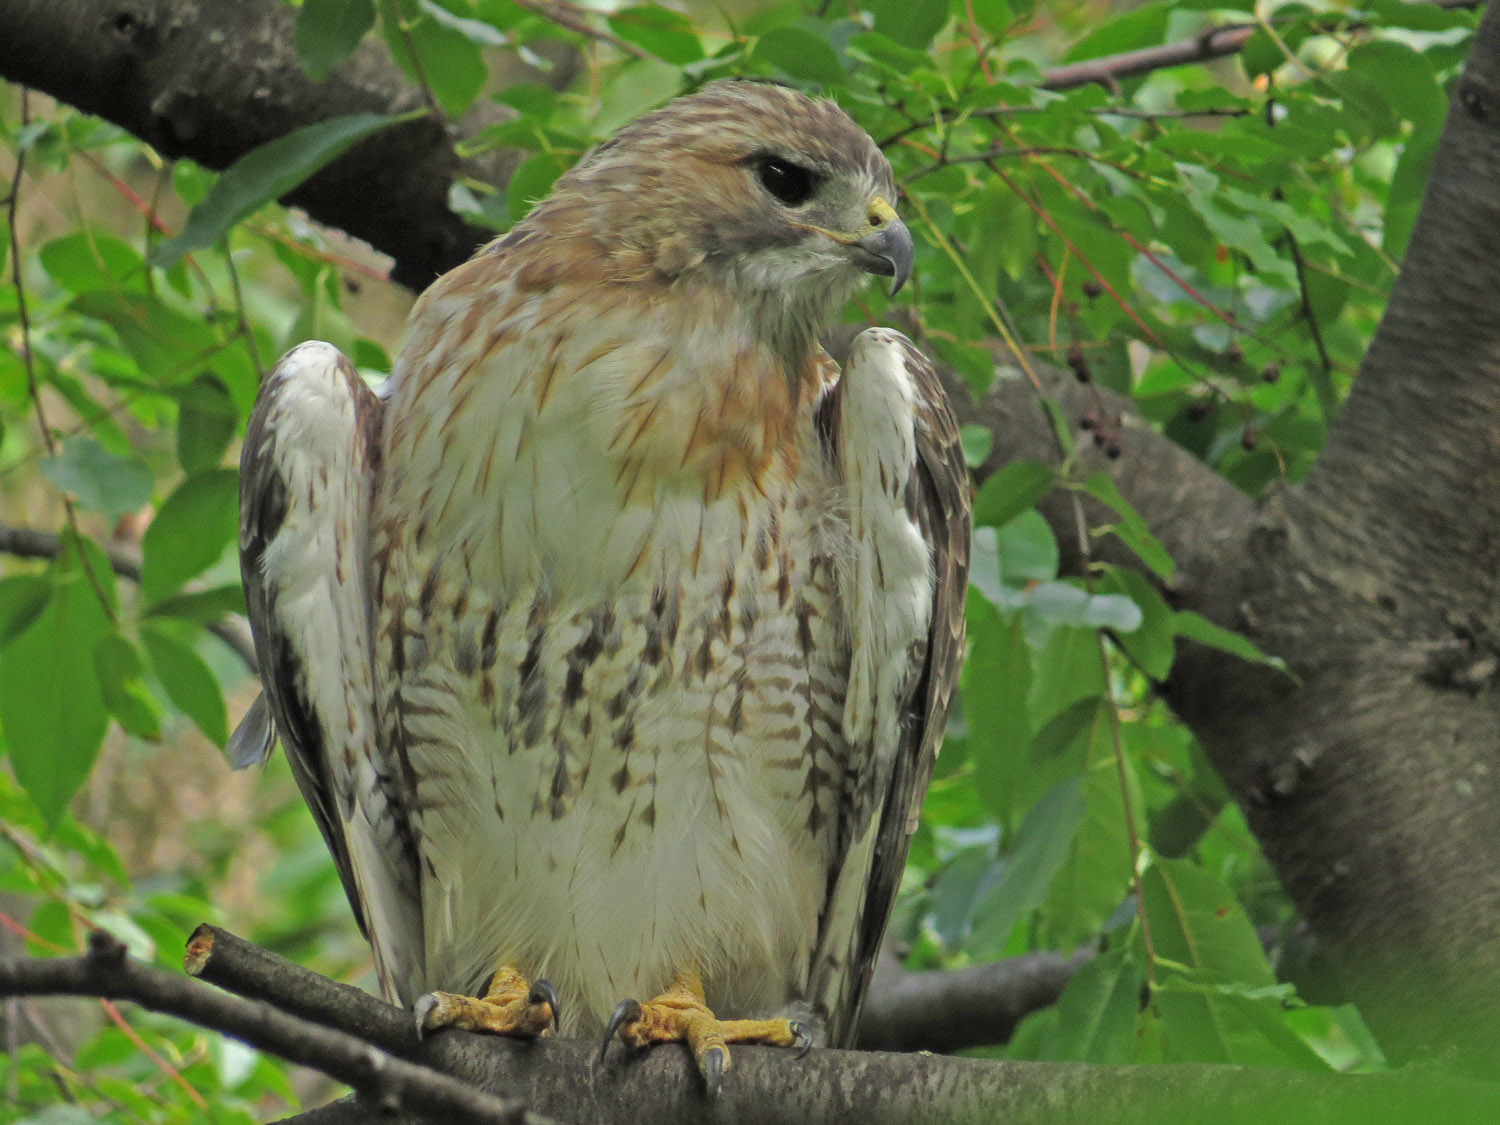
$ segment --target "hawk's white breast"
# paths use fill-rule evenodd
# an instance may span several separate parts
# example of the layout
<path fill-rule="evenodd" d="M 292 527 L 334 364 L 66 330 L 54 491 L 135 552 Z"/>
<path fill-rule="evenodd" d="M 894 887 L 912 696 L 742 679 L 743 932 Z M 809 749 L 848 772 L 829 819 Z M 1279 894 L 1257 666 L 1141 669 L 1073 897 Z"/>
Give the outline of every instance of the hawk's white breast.
<path fill-rule="evenodd" d="M 390 390 L 383 487 L 377 508 L 375 556 L 384 576 L 375 635 L 383 737 L 405 748 L 423 869 L 424 977 L 405 983 L 404 999 L 431 988 L 472 991 L 502 962 L 555 983 L 572 1027 L 604 1019 L 620 998 L 653 996 L 684 965 L 702 972 L 710 1003 L 736 1015 L 769 1011 L 804 993 L 833 851 L 845 745 L 840 732 L 847 665 L 831 567 L 846 525 L 804 409 L 787 449 L 754 480 L 709 494 L 687 428 L 725 423 L 725 405 L 705 395 L 706 364 L 741 361 L 731 326 L 643 323 L 638 308 L 590 321 L 523 303 L 502 327 L 464 337 L 456 301 L 446 338 L 404 354 L 430 357 L 399 370 Z M 631 434 L 632 420 L 649 415 L 650 434 Z M 728 378 L 722 394 L 753 394 Z"/>

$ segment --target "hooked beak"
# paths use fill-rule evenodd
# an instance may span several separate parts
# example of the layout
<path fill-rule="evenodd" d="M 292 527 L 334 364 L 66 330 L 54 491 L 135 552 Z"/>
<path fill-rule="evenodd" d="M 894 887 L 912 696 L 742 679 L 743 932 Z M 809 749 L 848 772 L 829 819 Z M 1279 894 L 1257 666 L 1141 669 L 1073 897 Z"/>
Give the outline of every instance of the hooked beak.
<path fill-rule="evenodd" d="M 868 219 L 873 232 L 850 244 L 862 251 L 861 268 L 867 272 L 892 278 L 891 296 L 896 295 L 910 276 L 914 255 L 913 243 L 909 230 L 884 199 L 877 196 L 868 207 Z"/>

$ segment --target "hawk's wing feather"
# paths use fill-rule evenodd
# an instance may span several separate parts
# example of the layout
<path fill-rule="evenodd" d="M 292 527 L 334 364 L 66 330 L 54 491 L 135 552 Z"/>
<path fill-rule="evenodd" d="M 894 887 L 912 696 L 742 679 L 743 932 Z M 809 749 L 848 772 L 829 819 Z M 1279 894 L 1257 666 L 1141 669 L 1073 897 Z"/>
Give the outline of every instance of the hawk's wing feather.
<path fill-rule="evenodd" d="M 946 721 L 963 656 L 965 595 L 971 533 L 971 492 L 956 422 L 934 368 L 911 342 L 893 330 L 876 329 L 857 340 L 838 384 L 819 407 L 819 429 L 846 481 L 857 461 L 874 462 L 882 423 L 899 432 L 900 440 L 885 443 L 906 457 L 888 538 L 915 532 L 927 554 L 927 588 L 918 629 L 906 652 L 880 651 L 880 637 L 860 636 L 861 615 L 853 615 L 851 695 L 860 691 L 857 669 L 862 647 L 891 663 L 899 680 L 879 683 L 866 739 L 855 739 L 850 752 L 855 789 L 846 801 L 850 812 L 833 867 L 812 985 L 814 1003 L 827 1022 L 828 1042 L 852 1047 L 857 1024 Z M 881 622 L 900 615 L 899 590 L 852 589 L 850 598 L 872 602 L 864 630 L 878 634 Z M 876 383 L 885 383 L 885 417 L 867 411 L 856 426 L 838 417 L 848 409 L 843 399 L 857 387 L 868 400 L 882 398 Z M 855 555 L 880 551 L 881 544 L 860 537 L 860 501 L 851 499 Z"/>
<path fill-rule="evenodd" d="M 328 846 L 360 926 L 378 949 L 410 926 L 416 884 L 414 855 L 400 805 L 382 774 L 375 733 L 370 625 L 368 518 L 379 465 L 380 401 L 364 384 L 347 359 L 331 345 L 310 342 L 288 352 L 266 377 L 250 419 L 241 459 L 239 546 L 243 581 L 264 693 L 234 736 L 236 765 L 264 760 L 270 749 L 273 729 L 280 735 L 296 780 Z"/>

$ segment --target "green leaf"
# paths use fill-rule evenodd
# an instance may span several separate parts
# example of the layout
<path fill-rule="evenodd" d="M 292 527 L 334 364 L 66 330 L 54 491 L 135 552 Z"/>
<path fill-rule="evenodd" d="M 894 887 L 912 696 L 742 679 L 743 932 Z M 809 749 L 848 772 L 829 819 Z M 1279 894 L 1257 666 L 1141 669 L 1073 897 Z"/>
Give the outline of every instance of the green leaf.
<path fill-rule="evenodd" d="M 934 881 L 930 897 L 933 929 L 944 946 L 949 949 L 959 949 L 968 934 L 977 898 L 992 880 L 995 874 L 995 863 L 989 848 L 981 845 L 961 849 L 945 863 Z"/>
<path fill-rule="evenodd" d="M 161 629 L 151 625 L 142 625 L 141 636 L 155 672 L 170 700 L 195 723 L 205 736 L 222 748 L 228 737 L 227 711 L 219 684 L 208 666 L 192 647 Z"/>
<path fill-rule="evenodd" d="M 155 387 L 171 386 L 188 381 L 204 368 L 224 345 L 217 333 L 204 321 L 173 309 L 152 295 L 98 290 L 82 294 L 73 300 L 70 307 L 76 312 L 103 322 L 111 328 L 139 369 L 127 382 L 143 380 Z"/>
<path fill-rule="evenodd" d="M 986 603 L 971 601 L 969 620 L 969 655 L 963 666 L 961 704 L 968 728 L 968 748 L 975 767 L 975 786 L 980 797 L 1006 825 L 1014 822 L 1018 774 L 1026 768 L 1026 753 L 1032 737 L 1027 704 L 1031 685 L 1031 656 L 1018 615 L 1001 616 Z"/>
<path fill-rule="evenodd" d="M 15 575 L 0 579 L 0 647 L 7 645 L 31 626 L 46 608 L 52 593 L 54 575 L 49 574 L 27 575 Z"/>
<path fill-rule="evenodd" d="M 1063 781 L 1084 778 L 1089 763 L 1106 753 L 1109 731 L 1108 712 L 1099 696 L 1091 695 L 1077 700 L 1061 710 L 1038 728 L 1034 738 L 1012 767 L 1008 796 L 1013 808 L 1025 809 Z"/>
<path fill-rule="evenodd" d="M 179 403 L 177 430 L 177 458 L 186 472 L 191 473 L 218 467 L 234 435 L 238 421 L 238 412 L 228 391 L 220 380 L 212 376 L 200 376 L 176 395 Z"/>
<path fill-rule="evenodd" d="M 332 69 L 349 57 L 364 36 L 374 25 L 375 11 L 373 0 L 303 0 L 293 32 L 293 39 L 303 70 L 316 81 L 326 78 Z"/>
<path fill-rule="evenodd" d="M 1140 572 L 1126 567 L 1110 567 L 1100 581 L 1100 588 L 1115 591 L 1131 599 L 1141 612 L 1141 626 L 1133 631 L 1115 634 L 1114 640 L 1130 659 L 1155 681 L 1165 680 L 1175 657 L 1174 629 L 1174 613 L 1154 587 Z"/>
<path fill-rule="evenodd" d="M 774 29 L 761 36 L 752 53 L 752 58 L 781 72 L 791 79 L 828 86 L 843 85 L 846 75 L 838 55 L 827 41 L 808 31 L 798 27 L 784 26 Z"/>
<path fill-rule="evenodd" d="M 511 40 L 503 31 L 488 20 L 467 17 L 452 9 L 467 11 L 473 8 L 470 0 L 417 0 L 422 13 L 444 27 L 459 33 L 474 44 L 481 47 L 504 47 L 511 45 Z"/>
<path fill-rule="evenodd" d="M 1068 847 L 1087 808 L 1078 777 L 1061 783 L 1042 798 L 1024 817 L 999 881 L 986 893 L 974 910 L 974 928 L 966 947 L 978 959 L 992 959 L 1002 953 L 1012 928 L 1021 917 L 1044 902 L 1053 874 L 1067 856 Z"/>
<path fill-rule="evenodd" d="M 80 230 L 55 239 L 43 246 L 38 255 L 44 268 L 58 285 L 74 294 L 103 290 L 145 292 L 146 268 L 143 256 L 131 246 L 115 236 L 90 230 Z"/>
<path fill-rule="evenodd" d="M 1048 581 L 1056 576 L 1059 563 L 1059 550 L 1050 526 L 1042 515 L 1034 510 L 1026 510 L 994 532 L 1000 577 L 1006 582 L 1021 585 L 1032 582 Z"/>
<path fill-rule="evenodd" d="M 1265 664 L 1291 675 L 1290 670 L 1280 658 L 1267 655 L 1244 635 L 1222 628 L 1196 612 L 1190 611 L 1177 611 L 1173 617 L 1173 628 L 1176 635 L 1207 645 L 1253 663 Z"/>
<path fill-rule="evenodd" d="M 33 623 L 0 651 L 0 716 L 15 776 L 49 823 L 55 823 L 91 770 L 108 726 L 108 716 L 91 655 L 98 642 L 112 631 L 113 576 L 102 551 L 66 532 L 57 558 L 51 568 L 51 597 Z M 101 602 L 96 585 L 111 602 L 109 609 Z"/>
<path fill-rule="evenodd" d="M 1154 952 L 1159 961 L 1174 962 L 1199 981 L 1263 987 L 1277 983 L 1254 927 L 1230 890 L 1206 870 L 1190 860 L 1155 859 L 1142 875 L 1142 892 L 1151 929 Z"/>
<path fill-rule="evenodd" d="M 1397 261 L 1403 256 L 1417 217 L 1437 147 L 1437 129 L 1427 133 L 1416 133 L 1408 137 L 1391 179 L 1383 218 L 1382 249 Z"/>
<path fill-rule="evenodd" d="M 999 36 L 1005 34 L 1010 28 L 1015 19 L 1015 15 L 1009 0 L 971 0 L 970 9 L 973 13 L 975 21 L 982 29 L 992 35 Z M 1023 1 L 1022 8 L 1027 7 Z"/>
<path fill-rule="evenodd" d="M 1232 892 L 1199 865 L 1185 860 L 1156 860 L 1142 876 L 1142 892 L 1161 978 L 1155 998 L 1163 1018 L 1164 1050 L 1168 1061 L 1207 1061 L 1326 1069 L 1326 1064 L 1278 1018 L 1282 994 L 1254 928 Z M 1176 966 L 1177 972 L 1161 972 Z"/>
<path fill-rule="evenodd" d="M 125 458 L 109 453 L 92 437 L 80 436 L 67 440 L 58 455 L 44 458 L 39 462 L 39 469 L 59 491 L 72 496 L 81 507 L 100 512 L 113 522 L 123 515 L 139 510 L 150 500 L 154 480 L 149 467 L 138 457 Z"/>
<path fill-rule="evenodd" d="M 1037 461 L 1019 460 L 1010 462 L 991 475 L 979 489 L 974 499 L 973 518 L 976 525 L 986 525 L 999 528 L 1033 506 L 1050 491 L 1056 478 L 1056 472 L 1052 467 Z"/>
<path fill-rule="evenodd" d="M 188 477 L 166 498 L 144 534 L 142 588 L 148 600 L 153 602 L 177 590 L 184 582 L 205 570 L 220 558 L 226 546 L 235 539 L 237 531 L 238 472 L 231 469 L 212 469 Z"/>
<path fill-rule="evenodd" d="M 169 269 L 183 254 L 213 245 L 226 235 L 231 227 L 265 204 L 287 194 L 319 170 L 373 133 L 421 116 L 422 110 L 400 115 L 356 114 L 332 118 L 300 129 L 255 148 L 225 170 L 203 201 L 193 208 L 181 233 L 159 246 L 152 257 L 153 264 Z"/>
<path fill-rule="evenodd" d="M 143 677 L 145 666 L 135 646 L 125 637 L 116 632 L 103 637 L 93 648 L 93 662 L 106 708 L 127 732 L 146 741 L 155 742 L 160 740 L 160 718 L 157 706 L 146 687 Z"/>
<path fill-rule="evenodd" d="M 874 31 L 904 46 L 920 49 L 926 48 L 949 20 L 949 0 L 871 0 L 869 8 L 874 18 Z"/>
<path fill-rule="evenodd" d="M 1130 598 L 1116 594 L 1091 594 L 1067 581 L 1043 582 L 1027 590 L 1023 597 L 1023 606 L 1049 624 L 1087 628 L 1105 628 L 1127 633 L 1140 627 L 1142 620 L 1141 611 Z"/>
<path fill-rule="evenodd" d="M 1096 631 L 1087 628 L 1059 627 L 1050 631 L 1036 656 L 1030 711 L 1033 723 L 1038 726 L 1046 723 L 1068 706 L 1085 699 L 1096 701 L 1104 694 L 1105 686 Z"/>
<path fill-rule="evenodd" d="M 555 182 L 566 169 L 559 157 L 549 153 L 538 153 L 529 157 L 518 166 L 512 176 L 507 187 L 507 208 L 512 221 L 518 221 L 526 216 L 534 205 L 547 196 Z"/>
<path fill-rule="evenodd" d="M 1128 942 L 1121 941 L 1079 968 L 1070 978 L 1056 1004 L 1059 1018 L 1042 1037 L 1028 1058 L 1047 1061 L 1084 1061 L 1105 1064 L 1121 1064 L 1135 1061 L 1135 1027 L 1145 975 Z"/>
<path fill-rule="evenodd" d="M 489 73 L 477 38 L 498 37 L 494 28 L 482 22 L 454 16 L 439 5 L 426 0 L 418 0 L 416 6 L 422 15 L 395 26 L 395 20 L 382 20 L 382 32 L 392 56 L 410 80 L 428 86 L 444 115 L 451 119 L 461 116 L 482 91 Z"/>
<path fill-rule="evenodd" d="M 692 23 L 686 16 L 656 4 L 647 4 L 620 9 L 608 18 L 609 27 L 619 38 L 634 44 L 661 59 L 682 67 L 703 58 L 703 50 Z"/>
<path fill-rule="evenodd" d="M 993 442 L 993 436 L 989 428 L 976 424 L 965 424 L 960 427 L 960 440 L 966 464 L 969 468 L 976 468 L 988 458 Z"/>
<path fill-rule="evenodd" d="M 244 614 L 246 610 L 242 585 L 237 582 L 205 590 L 170 596 L 154 603 L 147 612 L 146 616 L 179 619 L 203 624 L 212 623 L 232 614 Z"/>
<path fill-rule="evenodd" d="M 129 889 L 131 880 L 114 849 L 106 838 L 80 824 L 70 816 L 64 816 L 57 825 L 54 840 L 57 845 L 75 852 L 100 873 L 123 889 Z"/>
<path fill-rule="evenodd" d="M 1096 471 L 1088 476 L 1084 483 L 1085 492 L 1113 510 L 1118 517 L 1118 521 L 1110 530 L 1129 549 L 1133 552 L 1159 577 L 1170 582 L 1176 567 L 1166 550 L 1146 526 L 1145 522 L 1119 491 L 1112 478 L 1104 471 Z"/>
<path fill-rule="evenodd" d="M 601 96 L 600 108 L 592 123 L 593 135 L 602 136 L 612 133 L 621 126 L 676 95 L 682 88 L 684 74 L 681 69 L 660 59 L 635 60 L 625 66 Z"/>
<path fill-rule="evenodd" d="M 1053 940 L 1067 945 L 1090 939 L 1130 893 L 1134 857 L 1131 852 L 1119 768 L 1115 760 L 1108 721 L 1099 723 L 1088 747 L 1089 763 L 1081 786 L 1086 810 L 1050 885 L 1043 914 Z"/>
<path fill-rule="evenodd" d="M 1240 61 L 1247 77 L 1253 79 L 1263 75 L 1273 74 L 1288 61 L 1279 44 L 1262 28 L 1258 28 L 1249 37 L 1240 52 Z"/>
<path fill-rule="evenodd" d="M 1074 451 L 1071 422 L 1063 413 L 1060 406 L 1050 398 L 1041 399 L 1040 405 L 1046 417 L 1063 456 L 1066 457 Z"/>
<path fill-rule="evenodd" d="M 1109 20 L 1094 28 L 1063 56 L 1063 61 L 1070 62 L 1094 58 L 1160 44 L 1164 39 L 1169 11 L 1167 5 L 1160 3 L 1147 3 L 1133 10 Z"/>

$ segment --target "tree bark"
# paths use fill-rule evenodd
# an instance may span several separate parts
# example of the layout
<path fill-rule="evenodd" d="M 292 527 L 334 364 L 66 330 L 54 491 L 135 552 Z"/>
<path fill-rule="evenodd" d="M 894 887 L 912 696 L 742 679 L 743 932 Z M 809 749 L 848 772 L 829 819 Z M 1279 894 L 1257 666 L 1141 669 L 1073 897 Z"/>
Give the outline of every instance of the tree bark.
<path fill-rule="evenodd" d="M 368 42 L 325 81 L 313 82 L 302 70 L 290 37 L 298 9 L 273 0 L 238 0 L 224 5 L 185 0 L 8 0 L 0 6 L 0 74 L 123 127 L 170 158 L 187 156 L 212 169 L 223 169 L 258 145 L 320 120 L 351 113 L 400 113 L 425 106 L 421 92 L 406 81 L 380 43 Z M 494 233 L 464 220 L 447 206 L 449 186 L 460 173 L 503 186 L 516 160 L 499 153 L 460 163 L 444 124 L 429 117 L 379 132 L 294 190 L 286 199 L 323 222 L 366 241 L 394 259 L 391 277 L 416 290 L 463 261 Z M 482 102 L 478 120 L 497 118 L 500 108 Z"/>
<path fill-rule="evenodd" d="M 0 996 L 104 996 L 185 1018 L 291 1060 L 318 1067 L 356 1086 L 359 1095 L 289 1120 L 309 1125 L 382 1121 L 444 1124 L 454 1121 L 544 1125 L 549 1120 L 631 1125 L 641 1121 L 682 1122 L 890 1123 L 1069 1122 L 1151 1122 L 1200 1119 L 1210 1106 L 1216 1122 L 1258 1122 L 1291 1112 L 1299 1122 L 1366 1122 L 1370 1120 L 1494 1120 L 1500 1113 L 1500 1085 L 1426 1072 L 1352 1076 L 1222 1066 L 1110 1067 L 1072 1063 L 1019 1063 L 928 1055 L 824 1050 L 801 1059 L 788 1050 L 737 1045 L 724 1093 L 708 1103 L 695 1067 L 680 1048 L 630 1052 L 618 1045 L 601 1061 L 595 1043 L 548 1039 L 528 1043 L 451 1031 L 419 1038 L 409 1012 L 303 969 L 213 926 L 199 926 L 188 946 L 187 976 L 131 960 L 122 944 L 103 931 L 92 931 L 84 956 L 55 958 L 0 957 Z"/>
<path fill-rule="evenodd" d="M 1500 1065 L 1500 604 L 1500 322 L 1495 311 L 1500 269 L 1500 6 L 1490 4 L 1453 97 L 1418 223 L 1387 310 L 1321 456 L 1301 487 L 1274 492 L 1210 557 L 1187 555 L 1186 586 L 1196 607 L 1287 660 L 1301 682 L 1201 650 L 1187 651 L 1174 670 L 1167 697 L 1202 740 L 1286 887 L 1393 1062 L 1436 1049 L 1492 1074 Z"/>
<path fill-rule="evenodd" d="M 1500 1067 L 1500 633 L 1500 339 L 1500 132 L 1500 11 L 1489 7 L 1444 128 L 1425 202 L 1390 306 L 1319 461 L 1304 483 L 1253 503 L 1173 443 L 1132 422 L 1122 403 L 1056 375 L 1046 387 L 1070 419 L 1102 406 L 1125 414 L 1122 457 L 1104 464 L 1180 565 L 1170 596 L 1285 659 L 1298 679 L 1196 646 L 1185 646 L 1164 692 L 1210 753 L 1295 902 L 1393 1062 L 1436 1049 L 1490 1073 Z M 203 7 L 183 0 L 13 0 L 0 7 L 0 73 L 115 121 L 164 150 L 220 167 L 258 142 L 332 113 L 410 108 L 417 96 L 375 52 L 363 53 L 325 84 L 303 77 L 287 44 L 288 13 L 271 0 Z M 413 285 L 461 259 L 482 235 L 446 209 L 446 189 L 456 166 L 439 126 L 422 121 L 360 147 L 293 195 L 317 219 L 352 232 L 396 257 L 398 279 Z M 975 404 L 958 397 L 962 413 L 992 428 L 996 457 L 1055 458 L 1033 390 L 1006 379 Z M 1066 501 L 1042 503 L 1066 550 L 1076 543 L 1073 511 Z M 660 1077 L 661 1052 L 626 1070 L 644 1089 Z M 880 1105 L 849 1101 L 848 1109 L 879 1116 Z M 763 1064 L 744 1051 L 746 1072 Z"/>

